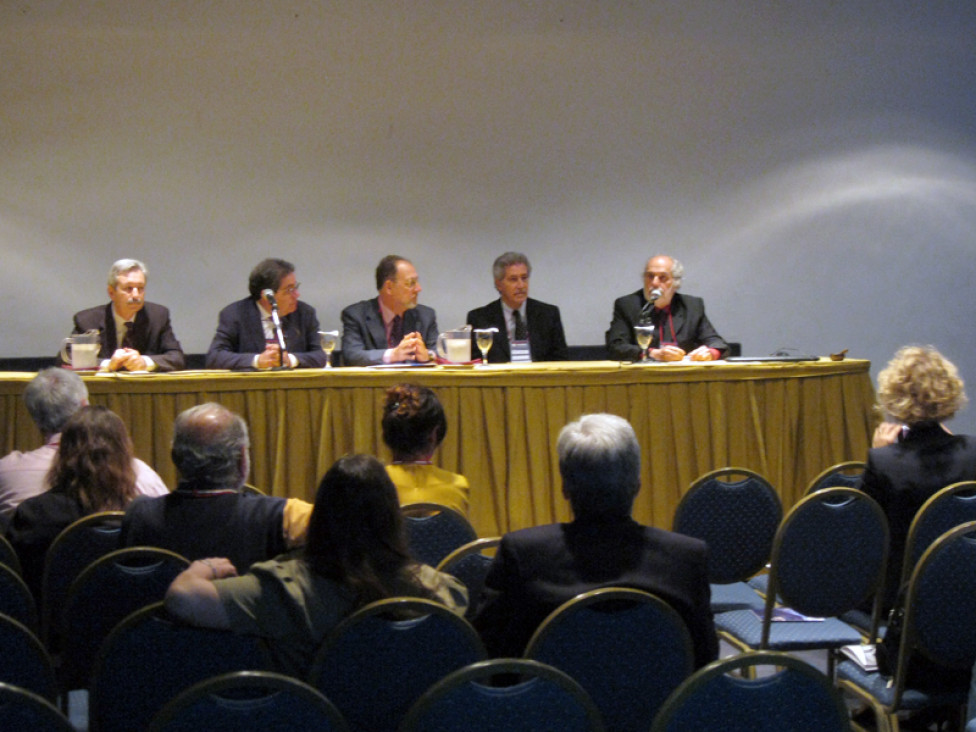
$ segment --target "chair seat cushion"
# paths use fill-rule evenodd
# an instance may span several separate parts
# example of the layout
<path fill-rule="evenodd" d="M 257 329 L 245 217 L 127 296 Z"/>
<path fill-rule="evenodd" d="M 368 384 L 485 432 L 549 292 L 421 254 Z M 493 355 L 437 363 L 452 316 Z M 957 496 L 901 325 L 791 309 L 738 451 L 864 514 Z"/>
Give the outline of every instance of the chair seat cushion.
<path fill-rule="evenodd" d="M 861 643 L 861 635 L 856 629 L 835 618 L 826 618 L 818 621 L 775 621 L 771 623 L 769 642 L 767 648 L 774 650 L 790 651 L 840 647 L 844 645 Z M 755 611 L 746 609 L 716 614 L 715 623 L 717 630 L 724 632 L 738 639 L 751 648 L 759 648 L 762 634 L 762 619 Z"/>
<path fill-rule="evenodd" d="M 764 599 L 757 594 L 745 581 L 726 584 L 711 584 L 711 606 L 713 613 L 721 613 L 733 610 L 754 608 L 761 610 L 764 605 Z"/>
<path fill-rule="evenodd" d="M 850 683 L 867 692 L 885 707 L 890 708 L 894 701 L 894 686 L 889 684 L 890 678 L 876 671 L 872 672 L 866 671 L 853 661 L 844 659 L 837 666 L 836 673 L 837 679 Z M 939 706 L 960 706 L 966 703 L 968 691 L 964 688 L 951 689 L 946 691 L 913 689 L 907 687 L 903 692 L 900 709 L 913 710 Z"/>

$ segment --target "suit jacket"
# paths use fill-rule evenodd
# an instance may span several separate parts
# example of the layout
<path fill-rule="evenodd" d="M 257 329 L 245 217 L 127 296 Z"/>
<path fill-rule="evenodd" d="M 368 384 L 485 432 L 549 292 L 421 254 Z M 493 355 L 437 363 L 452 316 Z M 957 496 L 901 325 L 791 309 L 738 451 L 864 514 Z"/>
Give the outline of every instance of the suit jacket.
<path fill-rule="evenodd" d="M 388 346 L 378 298 L 361 301 L 347 307 L 342 311 L 341 318 L 343 327 L 342 338 L 342 353 L 343 363 L 348 366 L 365 366 L 382 363 L 382 357 Z M 435 351 L 438 332 L 435 311 L 430 307 L 418 304 L 415 308 L 406 311 L 403 316 L 404 322 L 403 333 L 419 332 L 431 354 Z"/>
<path fill-rule="evenodd" d="M 949 434 L 935 421 L 915 424 L 900 442 L 869 450 L 866 470 L 860 488 L 878 502 L 888 518 L 890 542 L 884 608 L 886 612 L 893 604 L 898 589 L 897 584 L 902 570 L 905 545 L 910 524 L 918 510 L 926 500 L 939 490 L 955 482 L 976 479 L 976 439 L 970 436 Z"/>
<path fill-rule="evenodd" d="M 230 304 L 221 310 L 215 335 L 208 350 L 205 361 L 206 368 L 241 370 L 253 369 L 254 356 L 264 351 L 266 344 L 262 323 L 255 300 L 249 297 Z M 287 351 L 298 359 L 298 368 L 320 368 L 325 366 L 325 355 L 318 335 L 319 327 L 315 309 L 300 300 L 296 310 L 280 320 Z"/>
<path fill-rule="evenodd" d="M 171 371 L 183 369 L 185 365 L 185 358 L 180 344 L 174 334 L 171 326 L 169 310 L 164 306 L 149 302 L 145 302 L 141 310 L 137 312 L 133 322 L 131 339 L 134 347 L 140 354 L 150 356 L 159 371 Z M 77 312 L 73 319 L 73 333 L 83 333 L 90 330 L 98 330 L 100 334 L 100 344 L 99 356 L 101 360 L 109 359 L 120 346 L 112 310 L 112 303 Z M 59 354 L 58 361 L 64 363 Z"/>
<path fill-rule="evenodd" d="M 514 532 L 504 536 L 486 578 L 481 605 L 476 609 L 473 621 L 492 656 L 520 657 L 537 626 L 557 607 L 582 592 L 604 587 L 628 587 L 653 593 L 670 604 L 685 620 L 693 641 L 696 668 L 717 658 L 718 645 L 710 603 L 710 591 L 707 575 L 707 547 L 701 540 L 655 528 L 643 526 L 627 518 L 605 522 L 576 520 L 570 523 L 544 525 Z"/>
<path fill-rule="evenodd" d="M 526 303 L 526 318 L 529 336 L 530 355 L 533 362 L 568 360 L 568 350 L 558 307 L 529 298 Z M 501 299 L 469 312 L 465 321 L 476 329 L 496 327 L 498 330 L 487 359 L 491 363 L 502 363 L 511 361 L 511 349 Z M 472 348 L 473 354 L 477 353 L 476 348 Z"/>
<path fill-rule="evenodd" d="M 728 351 L 728 345 L 716 331 L 706 316 L 703 298 L 675 293 L 671 303 L 671 318 L 679 347 L 688 352 L 702 345 L 717 349 L 723 357 Z M 643 289 L 615 300 L 612 322 L 606 334 L 606 343 L 611 359 L 634 361 L 638 360 L 641 350 L 637 345 L 633 329 L 640 319 L 640 313 L 646 302 Z M 665 342 L 670 341 L 670 324 L 666 315 L 663 311 L 652 308 L 652 323 L 656 326 L 651 346 L 658 349 L 662 333 L 666 335 Z"/>

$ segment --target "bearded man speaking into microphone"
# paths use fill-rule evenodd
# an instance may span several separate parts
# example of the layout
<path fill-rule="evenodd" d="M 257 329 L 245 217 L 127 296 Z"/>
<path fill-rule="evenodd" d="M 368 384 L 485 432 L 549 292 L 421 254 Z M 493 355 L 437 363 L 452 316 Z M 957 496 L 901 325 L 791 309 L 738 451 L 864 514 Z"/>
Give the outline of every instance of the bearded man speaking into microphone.
<path fill-rule="evenodd" d="M 220 312 L 217 330 L 207 353 L 205 362 L 206 368 L 240 370 L 268 370 L 278 368 L 323 368 L 327 357 L 321 347 L 318 334 L 319 326 L 315 309 L 299 300 L 300 294 L 294 266 L 285 260 L 270 258 L 262 261 L 251 271 L 249 278 L 249 297 L 230 304 Z"/>
<path fill-rule="evenodd" d="M 643 275 L 644 283 L 642 288 L 615 301 L 612 322 L 606 334 L 606 343 L 611 358 L 623 361 L 636 361 L 648 358 L 659 361 L 677 361 L 681 360 L 706 361 L 722 358 L 728 353 L 729 346 L 716 331 L 705 314 L 703 298 L 678 293 L 684 273 L 684 266 L 677 260 L 667 255 L 656 255 L 647 261 Z M 654 325 L 652 340 L 646 354 L 637 344 L 634 328 L 638 325 Z"/>

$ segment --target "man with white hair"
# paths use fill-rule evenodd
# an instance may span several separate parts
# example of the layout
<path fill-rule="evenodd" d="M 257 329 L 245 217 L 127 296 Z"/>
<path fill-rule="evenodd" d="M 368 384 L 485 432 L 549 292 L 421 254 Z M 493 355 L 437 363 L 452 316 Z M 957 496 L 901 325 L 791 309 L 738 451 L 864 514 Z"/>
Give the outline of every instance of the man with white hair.
<path fill-rule="evenodd" d="M 640 450 L 634 430 L 626 420 L 610 414 L 590 414 L 562 428 L 557 445 L 564 497 L 571 503 L 573 522 L 532 527 L 504 535 L 486 579 L 485 588 L 473 621 L 493 657 L 520 657 L 537 626 L 557 607 L 581 593 L 604 587 L 625 587 L 650 592 L 670 604 L 685 621 L 693 641 L 696 668 L 717 658 L 717 640 L 710 604 L 706 545 L 700 540 L 636 523 L 631 517 L 632 504 L 640 488 Z"/>
<path fill-rule="evenodd" d="M 728 354 L 729 346 L 713 327 L 705 313 L 703 298 L 678 293 L 684 272 L 682 263 L 668 255 L 657 255 L 648 260 L 643 273 L 644 283 L 642 289 L 615 300 L 612 323 L 606 334 L 606 344 L 611 358 L 623 361 L 636 361 L 648 358 L 658 361 L 707 361 L 720 359 Z M 652 340 L 646 354 L 637 344 L 634 329 L 636 325 L 654 325 Z"/>
<path fill-rule="evenodd" d="M 25 388 L 24 399 L 28 411 L 43 437 L 44 445 L 29 452 L 15 451 L 0 459 L 0 518 L 9 517 L 17 506 L 26 499 L 40 494 L 48 490 L 47 476 L 56 455 L 63 426 L 81 407 L 88 404 L 88 391 L 80 376 L 71 370 L 50 367 L 39 372 Z M 168 490 L 159 475 L 143 461 L 135 458 L 136 486 L 140 493 L 150 496 L 167 495 Z"/>
<path fill-rule="evenodd" d="M 121 259 L 112 264 L 108 277 L 108 304 L 86 309 L 75 314 L 73 333 L 78 334 L 94 330 L 100 333 L 100 369 L 112 371 L 171 371 L 183 369 L 185 365 L 185 356 L 171 326 L 169 310 L 165 306 L 145 301 L 145 295 L 148 272 L 146 265 L 136 259 Z"/>

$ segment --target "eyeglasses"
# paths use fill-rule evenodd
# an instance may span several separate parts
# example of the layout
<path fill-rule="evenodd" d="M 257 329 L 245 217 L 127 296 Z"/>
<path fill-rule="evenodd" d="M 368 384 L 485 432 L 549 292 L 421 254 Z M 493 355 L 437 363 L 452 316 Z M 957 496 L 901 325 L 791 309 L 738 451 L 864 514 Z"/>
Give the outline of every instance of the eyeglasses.
<path fill-rule="evenodd" d="M 302 284 L 297 282 L 294 284 L 281 289 L 278 291 L 284 294 L 291 295 L 298 291 Z"/>

